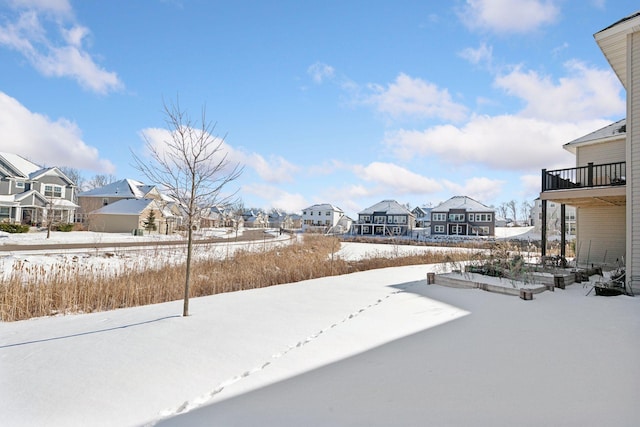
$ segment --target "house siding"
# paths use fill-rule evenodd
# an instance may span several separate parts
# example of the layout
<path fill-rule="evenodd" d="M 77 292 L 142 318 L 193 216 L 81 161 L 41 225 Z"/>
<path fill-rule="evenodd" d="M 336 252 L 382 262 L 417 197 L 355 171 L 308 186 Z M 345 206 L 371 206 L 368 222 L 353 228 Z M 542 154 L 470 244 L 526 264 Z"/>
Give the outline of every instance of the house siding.
<path fill-rule="evenodd" d="M 615 163 L 625 161 L 626 157 L 626 146 L 625 139 L 622 138 L 618 141 L 584 146 L 578 149 L 576 155 L 577 166 L 586 166 L 590 163 L 599 164 Z"/>
<path fill-rule="evenodd" d="M 627 148 L 627 155 L 632 167 L 628 168 L 627 187 L 627 227 L 630 237 L 627 242 L 627 276 L 633 280 L 632 285 L 634 293 L 640 292 L 640 220 L 637 214 L 640 210 L 640 121 L 636 119 L 640 113 L 640 33 L 637 31 L 627 36 Z"/>
<path fill-rule="evenodd" d="M 90 224 L 90 228 L 92 231 L 103 232 L 118 233 L 131 232 L 135 229 L 140 228 L 139 223 L 140 217 L 136 215 L 119 215 L 95 214 L 91 217 Z"/>
<path fill-rule="evenodd" d="M 616 261 L 621 262 L 625 257 L 625 206 L 614 207 L 604 206 L 603 207 L 581 208 L 577 209 L 577 238 L 576 249 L 579 266 L 596 265 L 605 265 L 616 266 Z"/>

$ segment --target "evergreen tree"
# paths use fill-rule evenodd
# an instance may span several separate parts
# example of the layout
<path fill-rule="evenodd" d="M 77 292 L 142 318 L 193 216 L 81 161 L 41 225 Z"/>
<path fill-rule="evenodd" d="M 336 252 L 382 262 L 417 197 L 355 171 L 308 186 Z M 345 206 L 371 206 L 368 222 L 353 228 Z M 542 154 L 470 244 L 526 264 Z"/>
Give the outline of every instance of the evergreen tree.
<path fill-rule="evenodd" d="M 156 220 L 155 214 L 153 210 L 150 210 L 146 220 L 143 222 L 144 226 L 147 231 L 154 231 L 158 228 L 157 227 L 155 220 Z"/>

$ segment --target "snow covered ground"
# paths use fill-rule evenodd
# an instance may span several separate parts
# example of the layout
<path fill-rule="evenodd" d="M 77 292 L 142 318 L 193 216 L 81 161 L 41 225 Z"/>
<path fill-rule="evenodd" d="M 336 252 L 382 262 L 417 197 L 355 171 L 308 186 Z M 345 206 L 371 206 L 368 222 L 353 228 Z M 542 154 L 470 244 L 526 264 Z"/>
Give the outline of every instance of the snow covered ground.
<path fill-rule="evenodd" d="M 181 318 L 181 301 L 107 312 L 54 317 L 0 324 L 0 424 L 8 426 L 124 426 L 157 425 L 311 426 L 536 425 L 579 426 L 589 425 L 632 426 L 640 424 L 640 363 L 640 301 L 631 297 L 598 297 L 582 284 L 569 285 L 566 289 L 536 294 L 533 301 L 476 290 L 455 289 L 426 284 L 426 272 L 441 271 L 443 266 L 423 265 L 370 271 L 252 290 L 191 299 L 191 317 Z M 381 247 L 345 247 L 350 256 L 362 256 Z"/>

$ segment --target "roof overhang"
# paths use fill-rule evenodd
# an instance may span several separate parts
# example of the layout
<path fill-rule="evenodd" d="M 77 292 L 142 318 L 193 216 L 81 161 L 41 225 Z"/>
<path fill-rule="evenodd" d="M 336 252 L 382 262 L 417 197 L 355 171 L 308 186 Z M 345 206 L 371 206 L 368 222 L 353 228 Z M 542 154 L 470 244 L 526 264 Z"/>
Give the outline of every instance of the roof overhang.
<path fill-rule="evenodd" d="M 606 58 L 624 87 L 627 88 L 627 44 L 626 39 L 628 34 L 640 31 L 640 12 L 636 12 L 593 35 L 596 41 Z"/>

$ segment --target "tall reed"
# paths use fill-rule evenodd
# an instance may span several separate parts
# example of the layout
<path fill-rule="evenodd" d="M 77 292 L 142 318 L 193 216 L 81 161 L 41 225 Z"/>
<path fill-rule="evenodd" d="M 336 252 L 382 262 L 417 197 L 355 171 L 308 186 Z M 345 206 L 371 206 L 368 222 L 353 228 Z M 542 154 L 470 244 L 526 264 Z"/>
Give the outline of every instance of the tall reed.
<path fill-rule="evenodd" d="M 53 270 L 37 265 L 30 265 L 19 261 L 14 264 L 13 273 L 0 284 L 0 321 L 14 321 L 35 317 L 75 313 L 85 313 L 178 300 L 183 297 L 185 265 L 133 265 L 114 271 L 106 271 L 96 267 L 80 268 L 72 262 L 55 266 Z M 352 272 L 394 266 L 444 262 L 453 256 L 462 259 L 469 256 L 464 253 L 427 252 L 405 256 L 392 256 L 376 255 L 365 260 L 350 262 L 332 255 L 341 247 L 337 238 L 315 235 L 306 235 L 302 241 L 271 249 L 236 250 L 231 256 L 220 259 L 199 258 L 192 267 L 191 296 L 195 297 L 263 287 Z"/>

